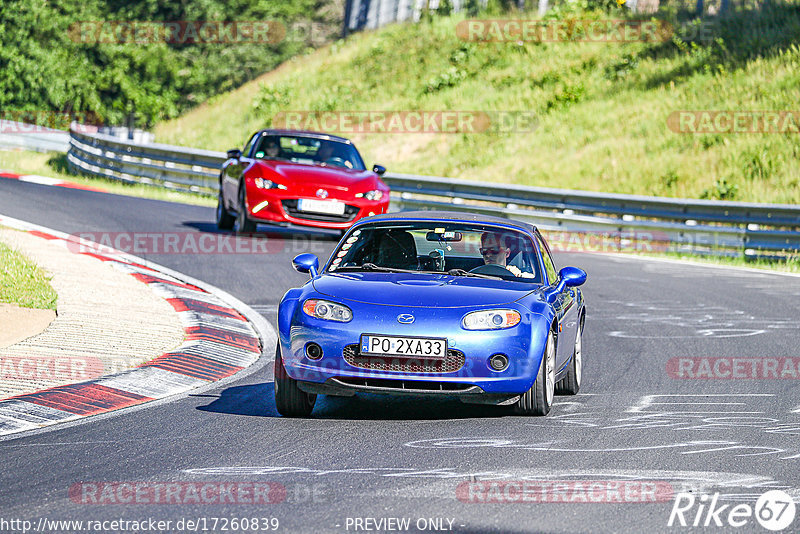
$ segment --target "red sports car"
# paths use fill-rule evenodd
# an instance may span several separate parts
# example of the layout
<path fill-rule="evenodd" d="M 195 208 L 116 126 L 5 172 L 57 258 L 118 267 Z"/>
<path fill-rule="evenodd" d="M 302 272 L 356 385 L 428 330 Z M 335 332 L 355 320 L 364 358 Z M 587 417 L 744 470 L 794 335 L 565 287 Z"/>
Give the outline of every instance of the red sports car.
<path fill-rule="evenodd" d="M 253 135 L 242 150 L 236 149 L 229 150 L 221 171 L 216 223 L 220 229 L 231 229 L 236 225 L 238 232 L 254 232 L 258 223 L 291 223 L 304 226 L 345 230 L 361 218 L 386 212 L 389 204 L 389 188 L 380 178 L 386 169 L 378 164 L 369 172 L 355 147 L 348 139 L 320 133 L 289 130 L 262 130 Z"/>

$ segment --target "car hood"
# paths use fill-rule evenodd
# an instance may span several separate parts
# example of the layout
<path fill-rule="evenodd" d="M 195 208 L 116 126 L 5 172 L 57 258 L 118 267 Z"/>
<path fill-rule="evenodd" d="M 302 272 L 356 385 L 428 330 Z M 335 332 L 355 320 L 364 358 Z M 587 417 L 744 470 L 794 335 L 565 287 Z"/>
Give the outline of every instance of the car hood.
<path fill-rule="evenodd" d="M 540 284 L 452 276 L 444 274 L 352 272 L 354 273 L 327 273 L 313 279 L 313 288 L 317 293 L 339 300 L 347 300 L 372 304 L 408 307 L 440 307 L 489 306 L 509 304 L 541 288 Z"/>
<path fill-rule="evenodd" d="M 290 184 L 312 184 L 317 187 L 326 187 L 330 189 L 339 189 L 344 190 L 361 185 L 377 184 L 379 181 L 376 174 L 368 170 L 353 170 L 344 168 L 309 165 L 290 162 L 264 161 L 259 160 L 253 163 L 253 170 L 260 171 L 260 176 L 270 179 L 275 179 L 279 183 Z"/>

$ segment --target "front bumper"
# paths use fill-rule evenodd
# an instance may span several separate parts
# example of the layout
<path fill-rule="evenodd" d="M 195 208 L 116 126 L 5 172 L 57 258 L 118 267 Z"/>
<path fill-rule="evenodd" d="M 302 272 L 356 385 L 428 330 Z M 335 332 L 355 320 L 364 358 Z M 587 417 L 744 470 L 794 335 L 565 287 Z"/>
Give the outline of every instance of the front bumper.
<path fill-rule="evenodd" d="M 496 393 L 488 393 L 476 385 L 453 383 L 443 383 L 430 381 L 391 379 L 363 379 L 330 378 L 323 383 L 305 382 L 298 382 L 298 387 L 307 393 L 340 396 L 352 396 L 359 392 L 375 394 L 420 396 L 433 397 L 455 397 L 465 403 L 476 404 L 483 404 L 506 405 L 516 402 L 520 394 Z"/>
<path fill-rule="evenodd" d="M 521 394 L 529 389 L 537 376 L 548 328 L 540 316 L 517 306 L 523 320 L 513 328 L 493 331 L 468 331 L 461 328 L 462 316 L 475 308 L 411 308 L 359 304 L 354 311 L 354 319 L 348 323 L 336 323 L 306 316 L 297 305 L 288 328 L 281 328 L 280 340 L 283 362 L 289 376 L 302 383 L 301 388 L 308 389 L 315 387 L 307 384 L 323 385 L 340 395 L 345 391 L 367 391 L 392 394 L 425 394 L 473 397 L 482 395 L 501 394 L 506 398 Z M 448 355 L 448 365 L 391 356 L 362 356 L 367 360 L 384 361 L 382 365 L 364 365 L 345 354 L 358 344 L 362 334 L 447 338 L 449 352 L 460 353 L 463 363 L 453 367 Z M 505 354 L 509 360 L 508 369 L 496 372 L 488 364 L 489 357 L 498 353 Z M 324 349 L 320 360 L 309 359 L 304 349 L 312 341 Z M 412 311 L 416 318 L 413 325 L 398 324 L 395 316 Z"/>
<path fill-rule="evenodd" d="M 380 201 L 370 201 L 362 198 L 340 199 L 331 198 L 330 200 L 338 200 L 346 205 L 345 214 L 341 216 L 297 211 L 297 201 L 302 198 L 320 200 L 314 197 L 308 197 L 287 191 L 275 189 L 264 190 L 253 187 L 248 189 L 247 207 L 248 216 L 252 221 L 267 223 L 289 223 L 297 225 L 321 228 L 348 229 L 357 221 L 367 216 L 382 214 L 388 212 L 389 200 L 388 195 Z"/>

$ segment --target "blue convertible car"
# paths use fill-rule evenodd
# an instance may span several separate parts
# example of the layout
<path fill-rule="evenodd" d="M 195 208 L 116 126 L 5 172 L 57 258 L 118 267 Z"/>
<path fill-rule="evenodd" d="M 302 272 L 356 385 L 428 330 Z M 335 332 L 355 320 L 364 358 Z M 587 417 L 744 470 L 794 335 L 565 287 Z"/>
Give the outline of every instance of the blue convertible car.
<path fill-rule="evenodd" d="M 349 396 L 359 392 L 448 396 L 467 402 L 514 405 L 519 414 L 547 415 L 555 394 L 577 394 L 582 380 L 582 333 L 586 307 L 579 287 L 586 279 L 586 272 L 570 266 L 557 271 L 543 236 L 533 225 L 480 215 L 428 211 L 390 214 L 364 219 L 350 229 L 322 270 L 315 255 L 302 254 L 294 259 L 295 269 L 312 277 L 303 287 L 287 291 L 278 310 L 279 336 L 275 362 L 275 398 L 278 411 L 285 416 L 310 416 L 318 394 Z"/>

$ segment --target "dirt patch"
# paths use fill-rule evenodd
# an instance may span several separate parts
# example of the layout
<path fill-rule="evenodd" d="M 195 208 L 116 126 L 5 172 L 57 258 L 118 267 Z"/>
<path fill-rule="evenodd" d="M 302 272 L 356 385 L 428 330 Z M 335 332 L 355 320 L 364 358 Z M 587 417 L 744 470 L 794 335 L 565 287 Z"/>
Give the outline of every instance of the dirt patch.
<path fill-rule="evenodd" d="M 44 310 L 24 308 L 11 304 L 0 303 L 0 325 L 2 325 L 2 329 L 0 329 L 0 348 L 7 347 L 39 334 L 45 330 L 56 317 L 55 310 Z"/>

